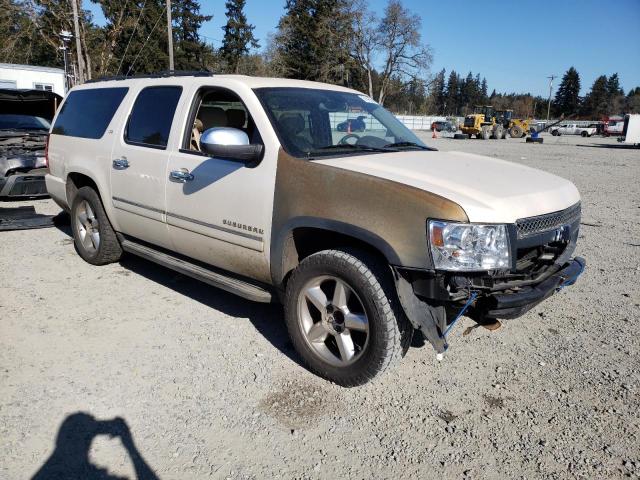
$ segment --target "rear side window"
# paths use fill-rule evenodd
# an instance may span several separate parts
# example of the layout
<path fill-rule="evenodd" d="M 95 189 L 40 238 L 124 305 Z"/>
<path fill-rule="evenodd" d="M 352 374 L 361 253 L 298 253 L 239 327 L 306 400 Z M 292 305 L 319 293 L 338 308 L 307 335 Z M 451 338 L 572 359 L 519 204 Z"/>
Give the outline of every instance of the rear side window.
<path fill-rule="evenodd" d="M 156 148 L 166 148 L 171 127 L 177 104 L 183 88 L 171 86 L 147 87 L 141 91 L 135 102 L 129 119 L 125 137 L 125 142 Z"/>
<path fill-rule="evenodd" d="M 53 134 L 92 139 L 98 139 L 103 136 L 116 111 L 120 105 L 128 90 L 125 86 L 117 88 L 99 88 L 75 91 L 69 94 L 61 108 L 52 131 Z"/>

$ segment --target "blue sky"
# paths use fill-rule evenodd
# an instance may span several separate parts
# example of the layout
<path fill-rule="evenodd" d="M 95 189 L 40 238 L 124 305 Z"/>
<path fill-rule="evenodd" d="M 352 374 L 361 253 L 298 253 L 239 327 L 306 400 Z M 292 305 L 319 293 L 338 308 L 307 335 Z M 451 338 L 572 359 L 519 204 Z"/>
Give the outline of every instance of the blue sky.
<path fill-rule="evenodd" d="M 545 96 L 549 93 L 547 75 L 561 75 L 572 65 L 581 75 L 583 94 L 588 90 L 596 77 L 602 74 L 618 73 L 625 91 L 640 85 L 640 0 L 542 0 L 511 3 L 497 0 L 485 0 L 481 3 L 464 0 L 404 0 L 402 4 L 422 18 L 422 37 L 433 49 L 434 58 L 432 72 L 454 69 L 465 76 L 470 71 L 479 72 L 488 79 L 489 88 L 502 92 L 529 92 Z M 263 46 L 269 33 L 274 31 L 284 10 L 284 0 L 247 0 L 245 12 Z M 202 13 L 215 15 L 213 19 L 202 27 L 201 34 L 211 43 L 218 47 L 223 36 L 222 27 L 226 21 L 224 0 L 201 0 Z M 381 15 L 387 0 L 369 0 L 369 9 Z M 91 9 L 98 24 L 104 21 L 97 5 L 85 1 L 85 6 Z M 482 37 L 491 38 L 497 39 L 482 43 Z"/>

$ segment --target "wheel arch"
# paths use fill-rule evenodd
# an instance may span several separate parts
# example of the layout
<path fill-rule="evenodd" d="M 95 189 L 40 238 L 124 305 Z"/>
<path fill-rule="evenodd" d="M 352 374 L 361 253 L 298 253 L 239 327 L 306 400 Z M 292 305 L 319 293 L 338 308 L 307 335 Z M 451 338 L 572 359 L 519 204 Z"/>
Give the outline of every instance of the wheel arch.
<path fill-rule="evenodd" d="M 377 235 L 365 229 L 346 223 L 329 219 L 309 217 L 298 217 L 290 221 L 278 236 L 273 240 L 271 251 L 271 272 L 273 284 L 279 288 L 283 288 L 290 274 L 303 259 L 314 253 L 327 249 L 343 247 L 359 248 L 375 255 L 385 262 L 391 265 L 400 265 L 400 258 L 393 248 L 383 239 Z"/>
<path fill-rule="evenodd" d="M 66 196 L 69 207 L 72 205 L 76 194 L 79 189 L 85 186 L 90 186 L 97 192 L 101 199 L 103 198 L 98 186 L 91 176 L 84 173 L 74 171 L 68 173 L 66 183 Z"/>
<path fill-rule="evenodd" d="M 115 229 L 119 230 L 113 214 L 112 206 L 109 200 L 110 198 L 106 193 L 103 188 L 100 187 L 100 183 L 89 171 L 85 171 L 81 169 L 75 169 L 67 173 L 66 180 L 66 199 L 70 210 L 71 210 L 74 198 L 78 190 L 83 187 L 88 186 L 94 189 L 100 198 L 108 218 Z"/>

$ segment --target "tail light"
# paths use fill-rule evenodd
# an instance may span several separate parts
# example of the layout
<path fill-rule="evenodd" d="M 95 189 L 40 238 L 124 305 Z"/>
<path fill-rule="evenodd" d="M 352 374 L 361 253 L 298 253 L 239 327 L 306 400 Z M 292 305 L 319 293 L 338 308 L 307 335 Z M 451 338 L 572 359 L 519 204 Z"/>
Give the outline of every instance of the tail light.
<path fill-rule="evenodd" d="M 50 136 L 48 135 L 47 134 L 45 145 L 44 157 L 45 159 L 45 168 L 49 169 L 49 160 L 48 156 L 49 140 Z"/>

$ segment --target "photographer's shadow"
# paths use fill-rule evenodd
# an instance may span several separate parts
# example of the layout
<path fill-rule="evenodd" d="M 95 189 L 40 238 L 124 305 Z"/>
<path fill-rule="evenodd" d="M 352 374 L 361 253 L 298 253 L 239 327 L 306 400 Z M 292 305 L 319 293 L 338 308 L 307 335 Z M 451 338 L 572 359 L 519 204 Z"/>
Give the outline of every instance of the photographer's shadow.
<path fill-rule="evenodd" d="M 100 435 L 120 438 L 123 446 L 127 451 L 133 465 L 138 480 L 158 480 L 158 477 L 145 461 L 135 445 L 129 428 L 125 421 L 119 417 L 112 420 L 102 421 L 97 420 L 90 414 L 80 412 L 69 415 L 62 423 L 58 432 L 54 451 L 44 464 L 32 478 L 32 480 L 120 480 L 127 478 L 111 475 L 106 469 L 98 467 L 90 462 L 89 453 L 93 439 Z"/>

